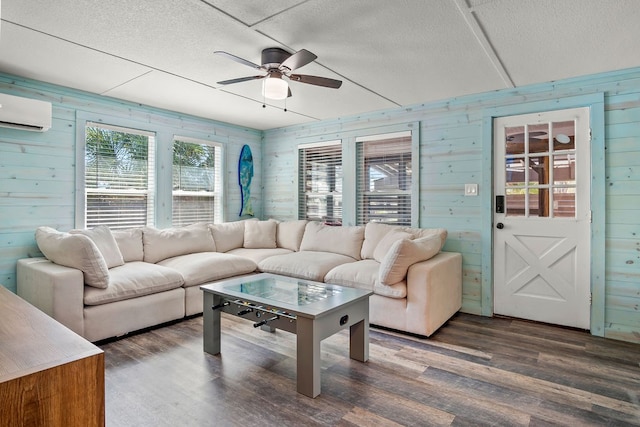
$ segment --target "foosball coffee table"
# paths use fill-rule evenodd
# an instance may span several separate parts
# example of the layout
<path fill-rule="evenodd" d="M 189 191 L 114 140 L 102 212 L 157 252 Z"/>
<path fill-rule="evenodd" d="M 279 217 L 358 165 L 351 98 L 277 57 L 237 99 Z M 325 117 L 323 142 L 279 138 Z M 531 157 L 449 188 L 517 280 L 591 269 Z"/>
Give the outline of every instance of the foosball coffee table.
<path fill-rule="evenodd" d="M 213 355 L 221 353 L 221 311 L 254 321 L 254 327 L 259 327 L 271 331 L 281 329 L 297 335 L 297 392 L 313 398 L 320 394 L 321 388 L 320 374 L 321 368 L 320 352 L 321 341 L 343 329 L 350 327 L 350 357 L 361 362 L 368 361 L 369 343 L 369 301 L 370 291 L 322 283 L 265 273 L 240 277 L 202 286 L 204 302 L 203 321 L 203 331 L 204 351 Z"/>

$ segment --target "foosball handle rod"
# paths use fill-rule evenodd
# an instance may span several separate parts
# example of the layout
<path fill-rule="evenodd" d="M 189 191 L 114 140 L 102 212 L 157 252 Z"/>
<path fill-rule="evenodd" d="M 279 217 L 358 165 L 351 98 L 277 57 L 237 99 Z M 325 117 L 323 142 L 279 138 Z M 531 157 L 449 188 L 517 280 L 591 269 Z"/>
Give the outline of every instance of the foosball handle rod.
<path fill-rule="evenodd" d="M 278 316 L 274 316 L 274 317 L 260 321 L 261 322 L 254 323 L 254 328 L 257 328 L 261 326 L 265 325 L 269 322 L 276 320 L 280 317 Z"/>
<path fill-rule="evenodd" d="M 229 305 L 230 304 L 229 301 L 223 301 L 222 303 L 212 306 L 212 310 L 216 310 L 221 309 L 224 307 Z"/>

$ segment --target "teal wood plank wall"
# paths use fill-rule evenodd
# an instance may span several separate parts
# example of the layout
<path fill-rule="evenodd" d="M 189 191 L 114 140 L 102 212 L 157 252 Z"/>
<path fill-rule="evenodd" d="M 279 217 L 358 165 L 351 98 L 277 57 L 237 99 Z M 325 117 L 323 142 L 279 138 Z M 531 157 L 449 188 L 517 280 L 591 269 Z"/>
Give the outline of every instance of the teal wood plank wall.
<path fill-rule="evenodd" d="M 640 343 L 640 69 L 631 69 L 548 83 L 509 89 L 349 117 L 265 131 L 263 147 L 263 216 L 284 219 L 297 218 L 297 147 L 300 143 L 341 139 L 348 142 L 354 133 L 368 133 L 374 128 L 383 133 L 387 127 L 419 121 L 420 134 L 419 205 L 419 225 L 423 227 L 443 226 L 450 231 L 444 250 L 463 253 L 463 312 L 491 316 L 492 308 L 492 143 L 489 117 L 496 116 L 574 107 L 574 100 L 586 99 L 585 105 L 592 106 L 592 126 L 594 133 L 592 153 L 592 207 L 594 219 L 592 230 L 592 282 L 594 302 L 592 310 L 592 334 Z M 464 197 L 464 183 L 478 183 L 480 197 Z M 345 176 L 353 176 L 352 165 L 343 165 Z"/>
<path fill-rule="evenodd" d="M 203 139 L 222 143 L 225 149 L 225 220 L 238 220 L 241 198 L 237 175 L 237 160 L 243 144 L 249 144 L 254 155 L 255 166 L 251 189 L 252 201 L 257 218 L 261 215 L 262 188 L 260 159 L 262 133 L 259 131 L 157 109 L 20 78 L 0 73 L 0 92 L 23 97 L 48 101 L 53 104 L 53 127 L 44 133 L 0 128 L 0 283 L 12 291 L 16 290 L 16 260 L 40 254 L 34 239 L 34 232 L 37 227 L 47 225 L 63 231 L 75 228 L 75 200 L 76 127 L 80 117 L 156 132 L 158 170 L 170 173 L 160 182 L 171 183 L 171 148 L 174 135 Z M 167 227 L 171 225 L 171 188 L 157 188 L 156 227 Z"/>

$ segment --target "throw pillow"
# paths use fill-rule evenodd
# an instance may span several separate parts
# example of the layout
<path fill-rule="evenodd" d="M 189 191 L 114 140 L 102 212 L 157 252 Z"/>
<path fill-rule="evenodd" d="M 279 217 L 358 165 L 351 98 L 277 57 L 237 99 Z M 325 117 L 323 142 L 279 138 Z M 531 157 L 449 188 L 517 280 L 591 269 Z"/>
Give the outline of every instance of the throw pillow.
<path fill-rule="evenodd" d="M 276 235 L 277 223 L 271 219 L 266 221 L 247 221 L 244 226 L 244 238 L 243 247 L 253 249 L 263 249 L 276 248 Z"/>
<path fill-rule="evenodd" d="M 124 261 L 123 256 L 113 235 L 112 234 L 110 229 L 106 226 L 98 226 L 94 228 L 82 230 L 78 229 L 71 230 L 69 234 L 82 234 L 88 237 L 93 241 L 104 258 L 108 268 L 111 268 L 123 265 Z"/>
<path fill-rule="evenodd" d="M 373 253 L 373 257 L 376 261 L 381 262 L 390 250 L 393 244 L 399 240 L 406 239 L 412 240 L 413 235 L 407 232 L 398 230 L 393 230 L 386 234 L 380 241 L 376 247 Z"/>
<path fill-rule="evenodd" d="M 35 236 L 38 247 L 47 259 L 57 264 L 77 269 L 83 272 L 85 284 L 91 286 L 104 289 L 108 287 L 109 281 L 109 273 L 107 265 L 102 255 L 93 241 L 88 237 L 82 234 L 75 234 L 63 233 L 49 227 L 39 227 L 36 231 Z"/>
<path fill-rule="evenodd" d="M 179 228 L 157 229 L 150 227 L 143 228 L 144 261 L 153 263 L 176 256 L 198 252 L 216 252 L 216 247 L 208 228 L 208 224 L 203 223 L 199 223 Z"/>
<path fill-rule="evenodd" d="M 383 285 L 392 285 L 401 281 L 406 277 L 409 267 L 418 262 L 427 260 L 433 257 L 440 251 L 441 239 L 439 235 L 435 234 L 433 235 L 413 240 L 404 239 L 396 241 L 391 247 L 389 251 L 381 263 L 379 271 L 379 282 Z"/>
<path fill-rule="evenodd" d="M 364 240 L 362 244 L 361 253 L 362 259 L 373 259 L 375 249 L 384 236 L 390 232 L 396 230 L 401 230 L 401 227 L 392 225 L 385 224 L 373 221 L 366 223 L 364 234 Z"/>

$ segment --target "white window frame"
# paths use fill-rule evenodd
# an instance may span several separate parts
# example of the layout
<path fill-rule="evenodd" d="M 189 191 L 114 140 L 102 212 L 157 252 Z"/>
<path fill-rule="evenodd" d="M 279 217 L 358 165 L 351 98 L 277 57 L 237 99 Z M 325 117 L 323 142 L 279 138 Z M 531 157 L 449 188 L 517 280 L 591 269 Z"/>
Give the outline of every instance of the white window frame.
<path fill-rule="evenodd" d="M 75 223 L 77 228 L 87 228 L 87 194 L 100 194 L 146 195 L 147 204 L 146 215 L 146 225 L 154 225 L 155 213 L 156 169 L 156 132 L 146 130 L 142 130 L 132 126 L 107 124 L 96 121 L 88 120 L 81 120 L 82 125 L 77 134 L 78 147 L 76 153 L 76 165 L 77 169 L 76 180 L 76 216 Z M 86 151 L 86 131 L 87 127 L 97 127 L 118 132 L 128 133 L 142 135 L 149 137 L 149 141 L 147 163 L 147 188 L 144 190 L 95 190 L 86 188 L 86 165 L 85 161 Z M 106 224 L 112 228 L 119 228 L 117 225 L 113 226 Z M 128 225 L 121 228 L 130 228 Z"/>
<path fill-rule="evenodd" d="M 223 158 L 224 160 L 223 144 L 206 140 L 178 135 L 174 135 L 172 146 L 172 182 L 173 180 L 173 166 L 173 153 L 176 142 L 182 142 L 200 145 L 205 145 L 213 147 L 215 151 L 214 176 L 214 188 L 210 191 L 201 191 L 177 190 L 172 188 L 172 226 L 184 225 L 188 225 L 185 223 L 176 224 L 175 212 L 173 204 L 175 196 L 185 196 L 213 198 L 214 203 L 213 210 L 214 218 L 204 219 L 198 219 L 198 222 L 209 222 L 218 223 L 223 221 L 223 206 L 224 204 L 222 200 L 224 187 L 223 182 L 224 176 L 223 169 L 224 165 Z"/>
<path fill-rule="evenodd" d="M 305 190 L 306 180 L 304 174 L 306 169 L 303 163 L 302 157 L 304 150 L 316 148 L 339 147 L 341 173 L 339 187 L 343 190 L 343 182 L 344 160 L 342 154 L 342 140 L 334 140 L 332 141 L 320 142 L 300 144 L 297 151 L 298 155 L 297 159 L 298 169 L 298 219 L 304 219 L 317 220 L 334 224 L 343 223 L 343 212 L 342 208 L 344 201 L 343 191 L 336 191 L 335 185 L 339 183 L 335 182 L 333 190 L 325 191 L 309 191 Z M 307 200 L 312 197 L 325 197 L 327 201 L 332 200 L 337 197 L 340 199 L 340 216 L 331 215 L 330 217 L 310 217 L 307 215 L 308 211 L 306 207 L 308 204 Z M 327 205 L 327 211 L 329 210 Z"/>
<path fill-rule="evenodd" d="M 356 225 L 362 225 L 371 220 L 391 224 L 396 224 L 406 226 L 415 226 L 417 221 L 416 215 L 417 207 L 413 190 L 417 185 L 417 181 L 416 177 L 417 173 L 414 160 L 416 155 L 414 151 L 413 130 L 406 130 L 397 132 L 371 134 L 371 135 L 355 137 L 356 167 Z M 373 144 L 377 142 L 390 141 L 396 139 L 406 139 L 410 139 L 409 147 L 411 159 L 411 176 L 408 182 L 409 186 L 408 190 L 397 189 L 379 190 L 370 190 L 370 182 L 362 182 L 366 175 L 365 164 L 365 158 L 363 152 L 367 144 Z M 410 201 L 408 206 L 399 207 L 398 211 L 398 216 L 387 216 L 386 220 L 382 219 L 385 215 L 381 212 L 379 215 L 381 219 L 369 219 L 369 221 L 365 221 L 366 216 L 364 202 L 367 196 L 384 198 L 385 197 L 397 198 L 397 200 L 401 200 L 402 196 L 409 197 Z M 400 212 L 408 207 L 410 211 L 408 221 L 404 220 Z M 382 206 L 381 211 L 386 210 Z M 389 150 L 392 155 L 393 151 Z"/>

